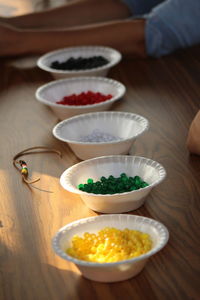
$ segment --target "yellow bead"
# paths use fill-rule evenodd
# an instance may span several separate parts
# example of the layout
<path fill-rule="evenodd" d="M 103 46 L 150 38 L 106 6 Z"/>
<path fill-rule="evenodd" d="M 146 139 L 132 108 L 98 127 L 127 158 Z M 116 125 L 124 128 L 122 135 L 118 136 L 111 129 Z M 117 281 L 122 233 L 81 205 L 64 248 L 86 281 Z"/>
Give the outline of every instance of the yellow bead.
<path fill-rule="evenodd" d="M 26 168 L 22 168 L 21 173 L 25 175 L 29 174 L 28 173 L 28 170 Z"/>

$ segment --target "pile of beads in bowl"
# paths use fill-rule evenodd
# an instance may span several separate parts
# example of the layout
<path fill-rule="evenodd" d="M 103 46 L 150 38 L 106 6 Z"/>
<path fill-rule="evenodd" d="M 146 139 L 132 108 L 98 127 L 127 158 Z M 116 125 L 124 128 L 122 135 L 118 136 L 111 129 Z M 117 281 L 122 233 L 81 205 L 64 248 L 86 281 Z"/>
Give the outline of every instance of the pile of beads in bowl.
<path fill-rule="evenodd" d="M 107 263 L 120 261 L 130 259 L 141 255 L 151 250 L 152 246 L 152 242 L 149 234 L 140 231 L 127 229 L 122 230 L 115 228 L 110 227 L 106 227 L 101 230 L 96 233 L 98 234 L 85 232 L 82 238 L 75 234 L 72 239 L 72 247 L 67 249 L 66 252 L 69 255 L 78 259 L 92 262 Z"/>
<path fill-rule="evenodd" d="M 68 105 L 89 105 L 98 103 L 103 102 L 112 98 L 113 96 L 110 94 L 105 95 L 99 92 L 86 91 L 88 92 L 83 92 L 79 94 L 73 94 L 66 96 L 65 96 L 60 100 L 56 102 L 57 104 Z"/>
<path fill-rule="evenodd" d="M 117 137 L 108 133 L 99 130 L 99 129 L 95 129 L 91 132 L 92 133 L 84 136 L 81 136 L 78 141 L 81 142 L 89 142 L 93 143 L 104 142 L 118 141 L 123 140 L 119 137 Z"/>
<path fill-rule="evenodd" d="M 38 67 L 45 71 L 50 72 L 52 76 L 56 79 L 73 77 L 80 76 L 106 76 L 109 70 L 120 62 L 122 57 L 121 53 L 113 48 L 101 46 L 76 46 L 74 47 L 69 47 L 49 52 L 41 56 L 37 62 Z"/>
<path fill-rule="evenodd" d="M 82 183 L 78 185 L 78 189 L 88 193 L 101 194 L 112 194 L 129 192 L 135 190 L 139 190 L 137 189 L 143 188 L 149 185 L 149 184 L 142 180 L 139 176 L 131 177 L 127 176 L 125 173 L 121 173 L 120 177 L 115 177 L 111 175 L 107 178 L 103 176 L 101 177 L 99 181 L 95 182 L 90 178 L 88 178 L 87 183 L 83 184 Z"/>
<path fill-rule="evenodd" d="M 54 61 L 51 63 L 50 67 L 54 69 L 61 70 L 83 70 L 95 68 L 100 67 L 109 63 L 109 61 L 104 57 L 100 55 L 98 56 L 92 56 L 87 58 L 81 57 L 81 56 L 77 58 L 71 57 L 65 61 L 64 62 Z"/>

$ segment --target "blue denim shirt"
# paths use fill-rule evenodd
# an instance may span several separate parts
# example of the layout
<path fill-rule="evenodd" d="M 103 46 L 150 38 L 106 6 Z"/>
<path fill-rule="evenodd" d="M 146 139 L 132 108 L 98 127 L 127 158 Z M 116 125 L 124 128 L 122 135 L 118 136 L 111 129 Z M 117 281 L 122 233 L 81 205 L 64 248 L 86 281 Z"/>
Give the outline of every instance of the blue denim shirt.
<path fill-rule="evenodd" d="M 188 47 L 200 43 L 200 0 L 164 0 L 166 1 L 158 0 L 122 0 L 129 8 L 135 17 L 139 16 L 146 19 L 145 33 L 146 47 L 147 53 L 149 56 L 158 57 L 168 54 L 180 48 Z"/>

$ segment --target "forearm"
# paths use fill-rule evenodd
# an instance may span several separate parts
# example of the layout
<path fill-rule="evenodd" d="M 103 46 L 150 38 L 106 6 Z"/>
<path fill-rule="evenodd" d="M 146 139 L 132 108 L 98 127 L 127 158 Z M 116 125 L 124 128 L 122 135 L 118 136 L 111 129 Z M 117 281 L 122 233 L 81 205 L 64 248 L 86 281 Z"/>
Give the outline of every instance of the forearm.
<path fill-rule="evenodd" d="M 15 27 L 20 28 L 28 29 L 29 28 L 55 28 L 70 27 L 106 21 L 126 18 L 130 16 L 130 12 L 125 4 L 117 0 L 78 0 L 65 4 L 67 5 L 40 12 L 35 12 L 30 14 L 8 18 L 4 19 L 7 23 Z"/>
<path fill-rule="evenodd" d="M 200 155 L 200 111 L 199 111 L 192 122 L 190 127 L 189 129 L 187 141 L 187 145 L 188 149 L 191 153 L 198 154 Z"/>
<path fill-rule="evenodd" d="M 138 57 L 146 57 L 144 34 L 145 20 L 141 19 L 142 20 L 136 20 L 118 21 L 106 23 L 99 25 L 99 24 L 91 26 L 85 26 L 81 28 L 77 28 L 60 31 L 49 31 L 47 32 L 43 31 L 39 32 L 33 31 L 27 31 L 23 34 L 25 34 L 24 39 L 26 39 L 27 47 L 25 52 L 30 53 L 32 52 L 37 53 L 44 53 L 58 48 L 82 45 L 103 45 L 113 47 L 125 54 L 131 54 Z"/>

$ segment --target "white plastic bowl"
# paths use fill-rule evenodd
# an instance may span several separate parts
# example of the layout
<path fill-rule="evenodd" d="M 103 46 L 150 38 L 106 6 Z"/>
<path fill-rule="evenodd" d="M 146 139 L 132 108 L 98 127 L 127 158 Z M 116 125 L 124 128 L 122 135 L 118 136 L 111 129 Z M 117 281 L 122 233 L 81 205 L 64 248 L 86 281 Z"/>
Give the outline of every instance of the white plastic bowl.
<path fill-rule="evenodd" d="M 44 85 L 37 89 L 36 93 L 36 97 L 38 101 L 50 107 L 51 109 L 58 118 L 62 120 L 72 117 L 72 116 L 91 112 L 108 110 L 114 102 L 120 99 L 124 96 L 126 90 L 125 86 L 121 83 L 117 81 L 110 79 L 102 77 L 77 77 L 75 78 L 64 79 L 53 81 Z M 82 92 L 86 92 L 89 90 L 95 92 L 99 92 L 103 94 L 110 94 L 114 96 L 110 99 L 96 104 L 86 105 L 78 105 L 80 106 L 68 105 L 56 104 L 56 102 L 60 100 L 65 96 L 73 94 L 79 94 Z"/>
<path fill-rule="evenodd" d="M 53 135 L 58 139 L 68 144 L 77 157 L 84 160 L 100 156 L 111 155 L 128 154 L 129 151 L 136 138 L 144 133 L 149 128 L 149 124 L 148 120 L 141 116 L 136 114 L 124 112 L 110 111 L 108 112 L 98 112 L 85 114 L 70 118 L 59 123 L 53 128 Z M 94 129 L 99 129 L 100 132 L 108 134 L 120 138 L 120 139 L 115 141 L 101 142 L 81 142 L 79 138 L 86 136 L 91 135 Z"/>
<path fill-rule="evenodd" d="M 82 219 L 69 224 L 60 229 L 53 239 L 52 244 L 55 253 L 62 258 L 75 264 L 81 272 L 83 276 L 91 280 L 102 282 L 114 282 L 126 280 L 138 274 L 144 267 L 148 259 L 162 249 L 166 244 L 169 237 L 169 233 L 166 227 L 161 223 L 149 218 L 132 215 L 104 215 Z M 134 230 L 138 230 L 149 234 L 153 243 L 152 249 L 148 252 L 138 257 L 113 263 L 98 263 L 79 260 L 68 255 L 66 251 L 71 245 L 71 240 L 74 235 L 83 235 L 84 232 L 96 233 L 105 227 L 114 227 L 122 230 L 126 228 Z"/>
<path fill-rule="evenodd" d="M 121 213 L 131 211 L 136 209 L 143 205 L 145 198 L 153 188 L 161 182 L 165 178 L 166 174 L 164 167 L 157 162 L 147 158 L 137 156 L 116 155 L 112 156 L 106 156 L 95 158 L 78 163 L 64 171 L 60 178 L 60 182 L 63 188 L 74 193 L 79 194 L 86 206 L 95 211 L 103 213 Z M 139 176 L 150 185 L 146 187 L 129 192 L 112 194 L 114 195 L 106 194 L 107 195 L 88 193 L 80 190 L 76 187 L 82 183 L 86 183 L 88 178 L 92 178 L 95 182 L 103 176 L 107 177 L 112 174 L 115 177 L 119 177 L 121 173 L 125 173 L 129 176 Z"/>
<path fill-rule="evenodd" d="M 106 76 L 111 67 L 112 67 L 119 63 L 122 57 L 121 53 L 113 48 L 100 46 L 81 46 L 79 47 L 72 47 L 61 49 L 54 51 L 48 53 L 40 57 L 37 63 L 38 67 L 48 72 L 50 72 L 55 79 L 70 77 L 81 76 Z M 75 71 L 65 70 L 57 70 L 50 67 L 51 63 L 56 60 L 60 62 L 65 61 L 71 57 L 75 58 L 82 57 L 87 58 L 93 56 L 102 56 L 106 58 L 109 62 L 109 63 L 103 66 L 91 69 Z"/>

